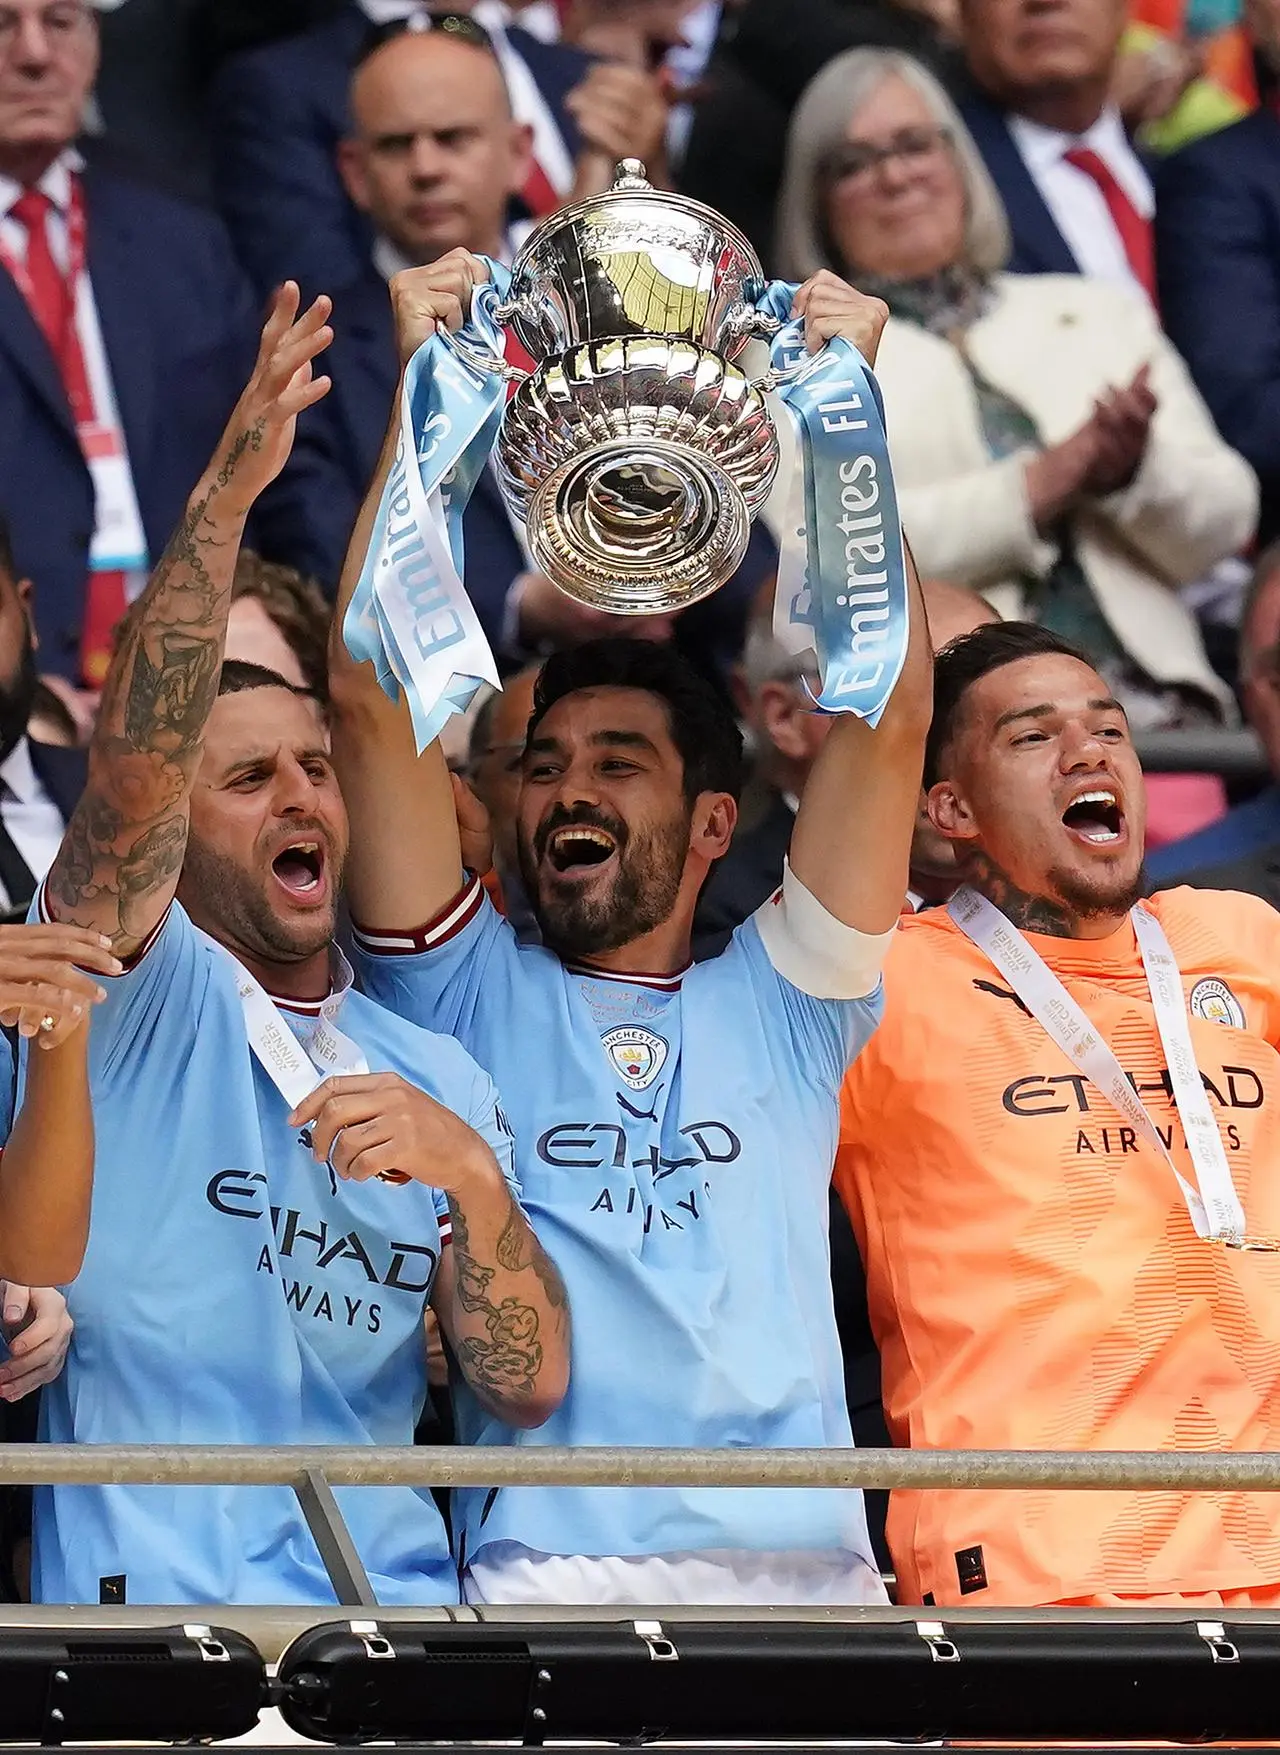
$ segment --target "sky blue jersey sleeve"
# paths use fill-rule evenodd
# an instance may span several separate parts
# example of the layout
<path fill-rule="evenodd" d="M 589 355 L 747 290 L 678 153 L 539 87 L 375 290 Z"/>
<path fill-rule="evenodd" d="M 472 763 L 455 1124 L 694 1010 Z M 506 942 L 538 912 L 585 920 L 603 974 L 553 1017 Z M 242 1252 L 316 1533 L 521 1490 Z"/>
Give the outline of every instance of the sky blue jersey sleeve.
<path fill-rule="evenodd" d="M 174 901 L 120 975 L 99 977 L 108 997 L 94 1009 L 90 1035 L 90 1072 L 95 1079 L 114 1076 L 134 1056 L 146 1056 L 150 1067 L 169 1066 L 175 1077 L 181 1072 L 204 992 L 212 975 L 212 950 L 179 903 Z M 41 890 L 33 904 L 33 919 L 50 920 Z"/>
<path fill-rule="evenodd" d="M 868 995 L 855 999 L 818 998 L 799 989 L 774 967 L 760 933 L 755 915 L 738 927 L 722 957 L 738 961 L 756 996 L 761 1023 L 774 1040 L 778 1054 L 800 1068 L 837 1097 L 847 1068 L 873 1034 L 883 1014 L 884 999 L 882 982 Z"/>
<path fill-rule="evenodd" d="M 515 1165 L 513 1132 L 502 1107 L 497 1088 L 490 1076 L 477 1066 L 472 1105 L 467 1118 L 469 1125 L 488 1143 L 515 1198 L 519 1203 L 521 1196 L 521 1186 Z"/>
<path fill-rule="evenodd" d="M 426 1029 L 454 1037 L 471 1047 L 479 1010 L 505 1004 L 510 991 L 518 949 L 514 931 L 491 904 L 479 880 L 473 877 L 443 913 L 426 926 L 404 930 L 372 932 L 356 927 L 353 932 L 356 966 L 364 992 L 397 1015 Z"/>
<path fill-rule="evenodd" d="M 12 1130 L 15 1115 L 17 1087 L 17 1056 L 8 1031 L 0 1031 L 0 1148 L 8 1138 Z"/>

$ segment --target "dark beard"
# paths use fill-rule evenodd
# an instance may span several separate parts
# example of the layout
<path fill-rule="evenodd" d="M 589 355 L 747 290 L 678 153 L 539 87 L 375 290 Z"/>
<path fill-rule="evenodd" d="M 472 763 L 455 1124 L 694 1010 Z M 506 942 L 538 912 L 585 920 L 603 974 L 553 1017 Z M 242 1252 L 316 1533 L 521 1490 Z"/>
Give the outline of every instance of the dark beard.
<path fill-rule="evenodd" d="M 194 920 L 228 949 L 243 949 L 261 962 L 292 963 L 304 961 L 331 941 L 336 926 L 333 910 L 311 916 L 290 930 L 271 909 L 258 883 L 233 860 L 189 834 L 177 896 Z M 332 863 L 329 868 L 335 891 L 339 874 Z"/>
<path fill-rule="evenodd" d="M 1054 893 L 1077 920 L 1092 920 L 1108 914 L 1127 914 L 1147 892 L 1149 884 L 1144 866 L 1140 865 L 1133 878 L 1126 882 L 1116 879 L 1110 884 L 1081 882 L 1075 874 L 1053 869 L 1048 873 L 1048 881 Z"/>
<path fill-rule="evenodd" d="M 1065 938 L 1075 937 L 1080 923 L 1111 915 L 1125 915 L 1146 894 L 1149 884 L 1144 868 L 1140 866 L 1131 882 L 1081 882 L 1075 874 L 1055 868 L 1046 873 L 1047 895 L 1033 895 L 1018 889 L 1001 869 L 983 853 L 975 852 L 964 862 L 963 880 L 989 899 L 1015 925 L 1024 930 Z"/>
<path fill-rule="evenodd" d="M 5 760 L 25 735 L 37 692 L 38 678 L 33 641 L 29 624 L 25 624 L 24 646 L 12 679 L 0 685 L 0 762 Z"/>
<path fill-rule="evenodd" d="M 522 841 L 519 852 L 521 869 L 543 944 L 565 960 L 613 952 L 657 929 L 670 918 L 678 899 L 688 852 L 692 813 L 687 806 L 676 820 L 621 842 L 614 880 L 605 894 L 585 895 L 576 883 L 559 886 L 552 873 L 544 889 L 537 864 Z M 591 820 L 586 812 L 572 817 L 574 821 Z"/>

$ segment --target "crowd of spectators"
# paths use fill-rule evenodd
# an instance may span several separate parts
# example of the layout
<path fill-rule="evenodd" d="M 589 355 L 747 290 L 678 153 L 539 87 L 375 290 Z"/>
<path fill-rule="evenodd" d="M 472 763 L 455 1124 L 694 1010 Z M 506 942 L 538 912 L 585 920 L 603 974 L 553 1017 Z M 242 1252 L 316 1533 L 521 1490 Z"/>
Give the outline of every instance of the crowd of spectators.
<path fill-rule="evenodd" d="M 101 924 L 106 883 L 85 852 L 84 796 L 120 813 L 156 776 L 107 779 L 127 728 L 111 689 L 157 638 L 154 586 L 214 461 L 235 481 L 226 439 L 262 372 L 261 314 L 311 347 L 328 387 L 290 408 L 276 466 L 252 478 L 230 558 L 216 747 L 285 711 L 334 712 L 351 855 L 359 981 L 397 1017 L 386 1064 L 412 1077 L 414 1030 L 454 1035 L 496 1081 L 511 1122 L 445 1057 L 426 1083 L 510 1178 L 516 1215 L 537 1103 L 515 1104 L 479 1000 L 392 970 L 397 927 L 425 954 L 463 858 L 522 947 L 557 946 L 522 835 L 528 725 L 599 687 L 666 700 L 689 784 L 680 721 L 737 720 L 749 758 L 740 816 L 688 897 L 688 949 L 712 970 L 793 871 L 812 776 L 838 771 L 832 719 L 811 710 L 817 670 L 774 638 L 775 499 L 725 587 L 684 613 L 623 619 L 575 603 L 540 573 L 489 469 L 464 512 L 465 585 L 505 683 L 446 732 L 448 830 L 404 812 L 361 739 L 378 716 L 343 669 L 332 617 L 399 383 L 408 319 L 388 292 L 464 252 L 510 262 L 539 219 L 607 188 L 622 157 L 740 225 L 772 277 L 845 282 L 888 310 L 872 338 L 897 491 L 950 717 L 938 714 L 914 799 L 903 913 L 925 916 L 888 956 L 886 1017 L 845 1082 L 836 1178 L 809 1201 L 828 1250 L 844 1370 L 839 1419 L 812 1358 L 814 1419 L 789 1411 L 762 1442 L 846 1441 L 920 1444 L 1265 1447 L 1280 1441 L 1280 1332 L 1259 1308 L 1279 1287 L 1267 1252 L 1204 1270 L 1198 1293 L 1225 1338 L 1196 1352 L 1184 1286 L 1198 1243 L 1185 1210 L 1149 1202 L 1101 1311 L 1082 1300 L 1090 1233 L 1137 1146 L 1111 1142 L 1078 1077 L 1060 1104 L 1026 1004 L 963 961 L 945 908 L 982 848 L 1034 898 L 1055 884 L 1054 827 L 1013 784 L 974 829 L 948 785 L 979 793 L 972 724 L 1044 711 L 991 678 L 1044 673 L 1071 777 L 1095 764 L 1111 791 L 1090 834 L 1133 842 L 1133 897 L 1184 885 L 1280 903 L 1280 0 L 1248 0 L 1210 35 L 1193 15 L 1106 0 L 372 0 L 0 0 L 0 936 L 0 1019 L 30 1035 L 4 962 L 57 855 L 68 920 L 106 932 L 126 965 L 174 915 L 234 950 L 234 881 L 211 850 L 205 772 L 167 746 L 200 690 L 189 673 L 136 747 L 194 788 L 187 862 L 123 857 L 111 894 L 143 899 L 132 925 Z M 1053 1497 L 925 1510 L 903 1495 L 871 1518 L 875 1552 L 907 1600 L 1104 1601 L 1280 1591 L 1280 1528 L 1254 1502 L 1097 1495 L 1076 1571 Z M 534 1234 L 429 1295 L 462 1381 L 462 1425 L 492 1443 L 496 1422 L 583 1442 L 664 1442 L 554 1395 L 562 1271 L 587 1382 L 607 1292 L 533 1195 Z M 581 1551 L 518 1543 L 508 1501 L 453 1508 L 464 1591 L 643 1595 L 672 1581 L 633 1558 L 688 1561 L 713 1600 L 877 1600 L 783 1563 L 806 1545 L 801 1518 L 759 1543 L 761 1582 L 722 1555 L 753 1544 L 673 1503 L 665 1538 L 628 1550 L 610 1510 Z M 1160 921 L 1196 966 L 1191 1015 L 1249 1036 L 1229 1066 L 1209 1070 L 1241 1189 L 1264 1215 L 1280 1029 L 1271 916 L 1233 902 L 1222 918 L 1156 898 Z M 0 1437 L 35 1439 L 38 1392 L 60 1384 L 45 1423 L 76 1438 L 75 1389 L 100 1363 L 104 1261 L 89 1257 L 79 1359 L 63 1292 L 0 1280 Z M 1110 714 L 1133 736 L 1253 729 L 1271 782 L 1229 788 L 1212 765 L 1145 777 L 1110 755 Z M 419 1505 L 395 1535 L 395 1509 L 353 1514 L 393 1596 L 444 1601 L 455 1583 L 446 1534 Z M 36 1592 L 77 1594 L 110 1547 L 131 1512 L 80 1521 L 63 1494 Z M 548 1343 L 522 1392 L 498 1381 L 476 1326 L 494 1273 Z M 981 1047 L 971 1077 L 1004 1115 L 1061 1115 L 1030 1194 L 1013 1193 L 1025 1163 L 962 1087 L 969 1044 Z M 16 1161 L 50 1108 L 74 1121 L 75 1073 L 20 1096 L 19 1054 L 5 1098 Z M 28 1502 L 0 1490 L 0 1595 L 27 1593 Z M 1061 1372 L 1074 1344 L 1104 1409 L 1046 1385 L 1015 1411 L 1007 1371 Z M 167 1012 L 113 1012 L 107 1067 L 117 1086 Z M 413 1310 L 383 1301 L 374 1370 L 405 1380 Z M 1113 992 L 1104 1024 L 1171 1105 L 1170 1078 Z M 222 1436 L 285 1442 L 304 1437 L 250 1391 Z M 713 1444 L 757 1440 L 728 1373 Z M 1089 971 L 1044 949 L 1058 927 L 1032 908 L 1019 919 L 1064 982 Z M 223 1564 L 182 1574 L 195 1595 L 257 1588 Z M 573 1571 L 569 1552 L 635 1560 L 630 1583 Z M 316 1564 L 296 1557 L 272 1581 L 306 1600 L 323 1587 Z M 123 1248 L 122 1221 L 100 1168 L 93 1224 Z M 985 1272 L 984 1313 L 944 1265 L 950 1249 Z M 829 1544 L 855 1572 L 869 1554 L 853 1518 Z M 288 1233 L 339 1253 L 298 1195 Z M 460 1197 L 451 1189 L 418 1217 L 457 1236 Z M 824 1065 L 832 1044 L 807 1011 L 790 1031 Z M 334 1378 L 351 1404 L 363 1365 L 352 1337 Z M 826 926 L 876 937 L 819 889 Z M 499 971 L 490 1003 L 544 1005 Z M 912 1003 L 936 978 L 947 1018 L 922 1020 Z M 380 730 L 386 773 L 426 788 Z M 415 1421 L 361 1416 L 366 1434 L 406 1437 Z M 580 1117 L 563 1165 L 596 1164 Z M 815 998 L 857 1009 L 869 990 L 837 984 Z M 1106 978 L 1141 984 L 1143 962 L 1126 951 Z M 1014 1365 L 994 1342 L 1022 1325 L 1027 1349 Z M 265 1498 L 244 1541 L 274 1539 Z M 1176 1186 L 1150 1144 L 1136 1169 Z M 1233 1386 L 1212 1406 L 1196 1368 Z M 783 1338 L 826 1320 L 805 1305 Z M 194 952 L 164 952 L 176 983 Z M 1008 1014 L 977 1022 L 982 991 Z M 716 793 L 736 789 L 703 751 Z M 1100 680 L 1081 705 L 1076 666 Z M 923 1140 L 910 1162 L 883 1145 Z M 381 1240 L 402 1264 L 405 1230 Z"/>

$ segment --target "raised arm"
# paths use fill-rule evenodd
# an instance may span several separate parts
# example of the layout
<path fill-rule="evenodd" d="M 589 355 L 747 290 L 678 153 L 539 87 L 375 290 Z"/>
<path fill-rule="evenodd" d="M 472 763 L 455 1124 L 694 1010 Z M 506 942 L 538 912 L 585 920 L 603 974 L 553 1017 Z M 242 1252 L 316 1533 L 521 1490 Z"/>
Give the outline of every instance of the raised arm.
<path fill-rule="evenodd" d="M 24 1093 L 0 1160 L 0 1279 L 36 1287 L 66 1283 L 79 1271 L 87 1241 L 94 1162 L 94 1139 L 88 1076 L 88 1020 L 93 1006 L 106 996 L 96 976 L 119 974 L 121 966 L 100 934 L 61 924 L 0 926 L 0 1022 L 31 1042 Z"/>
<path fill-rule="evenodd" d="M 365 928 L 377 931 L 424 924 L 444 909 L 461 886 L 462 865 L 451 780 L 438 742 L 418 756 L 408 708 L 384 695 L 371 665 L 354 663 L 343 641 L 342 625 L 372 540 L 378 506 L 394 460 L 399 428 L 398 390 L 382 454 L 354 531 L 341 583 L 330 643 L 330 683 L 334 758 L 350 817 L 352 839 L 345 878 L 353 916 Z M 473 286 L 488 275 L 483 263 L 463 250 L 454 250 L 429 266 L 397 275 L 390 284 L 402 362 L 406 362 L 436 327 L 459 328 L 469 307 Z"/>
<path fill-rule="evenodd" d="M 851 714 L 838 714 L 805 786 L 791 844 L 790 861 L 793 874 L 832 916 L 866 935 L 889 932 L 900 914 L 907 887 L 909 854 L 922 776 L 924 746 L 932 710 L 932 659 L 924 607 L 915 567 L 908 551 L 907 566 L 910 601 L 910 638 L 902 673 L 876 730 Z M 880 301 L 864 297 L 827 272 L 806 283 L 797 296 L 797 310 L 804 313 L 808 345 L 842 334 L 872 366 L 888 312 Z"/>
<path fill-rule="evenodd" d="M 208 470 L 190 498 L 187 512 L 129 620 L 108 677 L 89 757 L 88 779 L 46 883 L 53 916 L 109 936 L 118 957 L 129 959 L 161 919 L 175 892 L 186 846 L 190 793 L 199 764 L 205 725 L 217 692 L 234 570 L 249 510 L 290 454 L 295 417 L 325 394 L 329 380 L 313 378 L 311 362 L 330 341 L 327 298 L 298 318 L 298 289 L 290 282 L 277 293 L 263 335 L 257 362 Z"/>

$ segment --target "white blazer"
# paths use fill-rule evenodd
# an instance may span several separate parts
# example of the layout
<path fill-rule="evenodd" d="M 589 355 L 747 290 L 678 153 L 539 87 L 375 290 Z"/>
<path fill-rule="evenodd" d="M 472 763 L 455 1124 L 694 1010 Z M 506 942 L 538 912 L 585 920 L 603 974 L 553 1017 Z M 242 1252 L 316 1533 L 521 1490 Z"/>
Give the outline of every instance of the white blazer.
<path fill-rule="evenodd" d="M 1123 646 L 1158 683 L 1196 685 L 1229 706 L 1230 694 L 1208 665 L 1194 617 L 1179 598 L 1178 587 L 1204 577 L 1217 562 L 1241 550 L 1254 534 L 1258 486 L 1250 466 L 1222 441 L 1179 356 L 1163 335 L 1147 302 L 1113 283 L 1066 275 L 997 275 L 990 311 L 967 332 L 970 358 L 988 383 L 1011 396 L 1033 419 L 1046 446 L 1066 438 L 1086 419 L 1103 388 L 1124 386 L 1145 361 L 1158 402 L 1143 463 L 1129 488 L 1081 507 L 1072 520 L 1078 556 L 1100 607 Z M 903 523 L 922 577 L 948 580 L 981 590 L 1006 617 L 1022 614 L 1024 590 L 1017 575 L 1044 577 L 1055 551 L 1035 532 L 1023 477 L 1027 452 L 993 463 L 982 436 L 973 380 L 953 344 L 905 321 L 891 320 L 881 340 L 875 371 L 884 393 L 888 434 Z"/>

